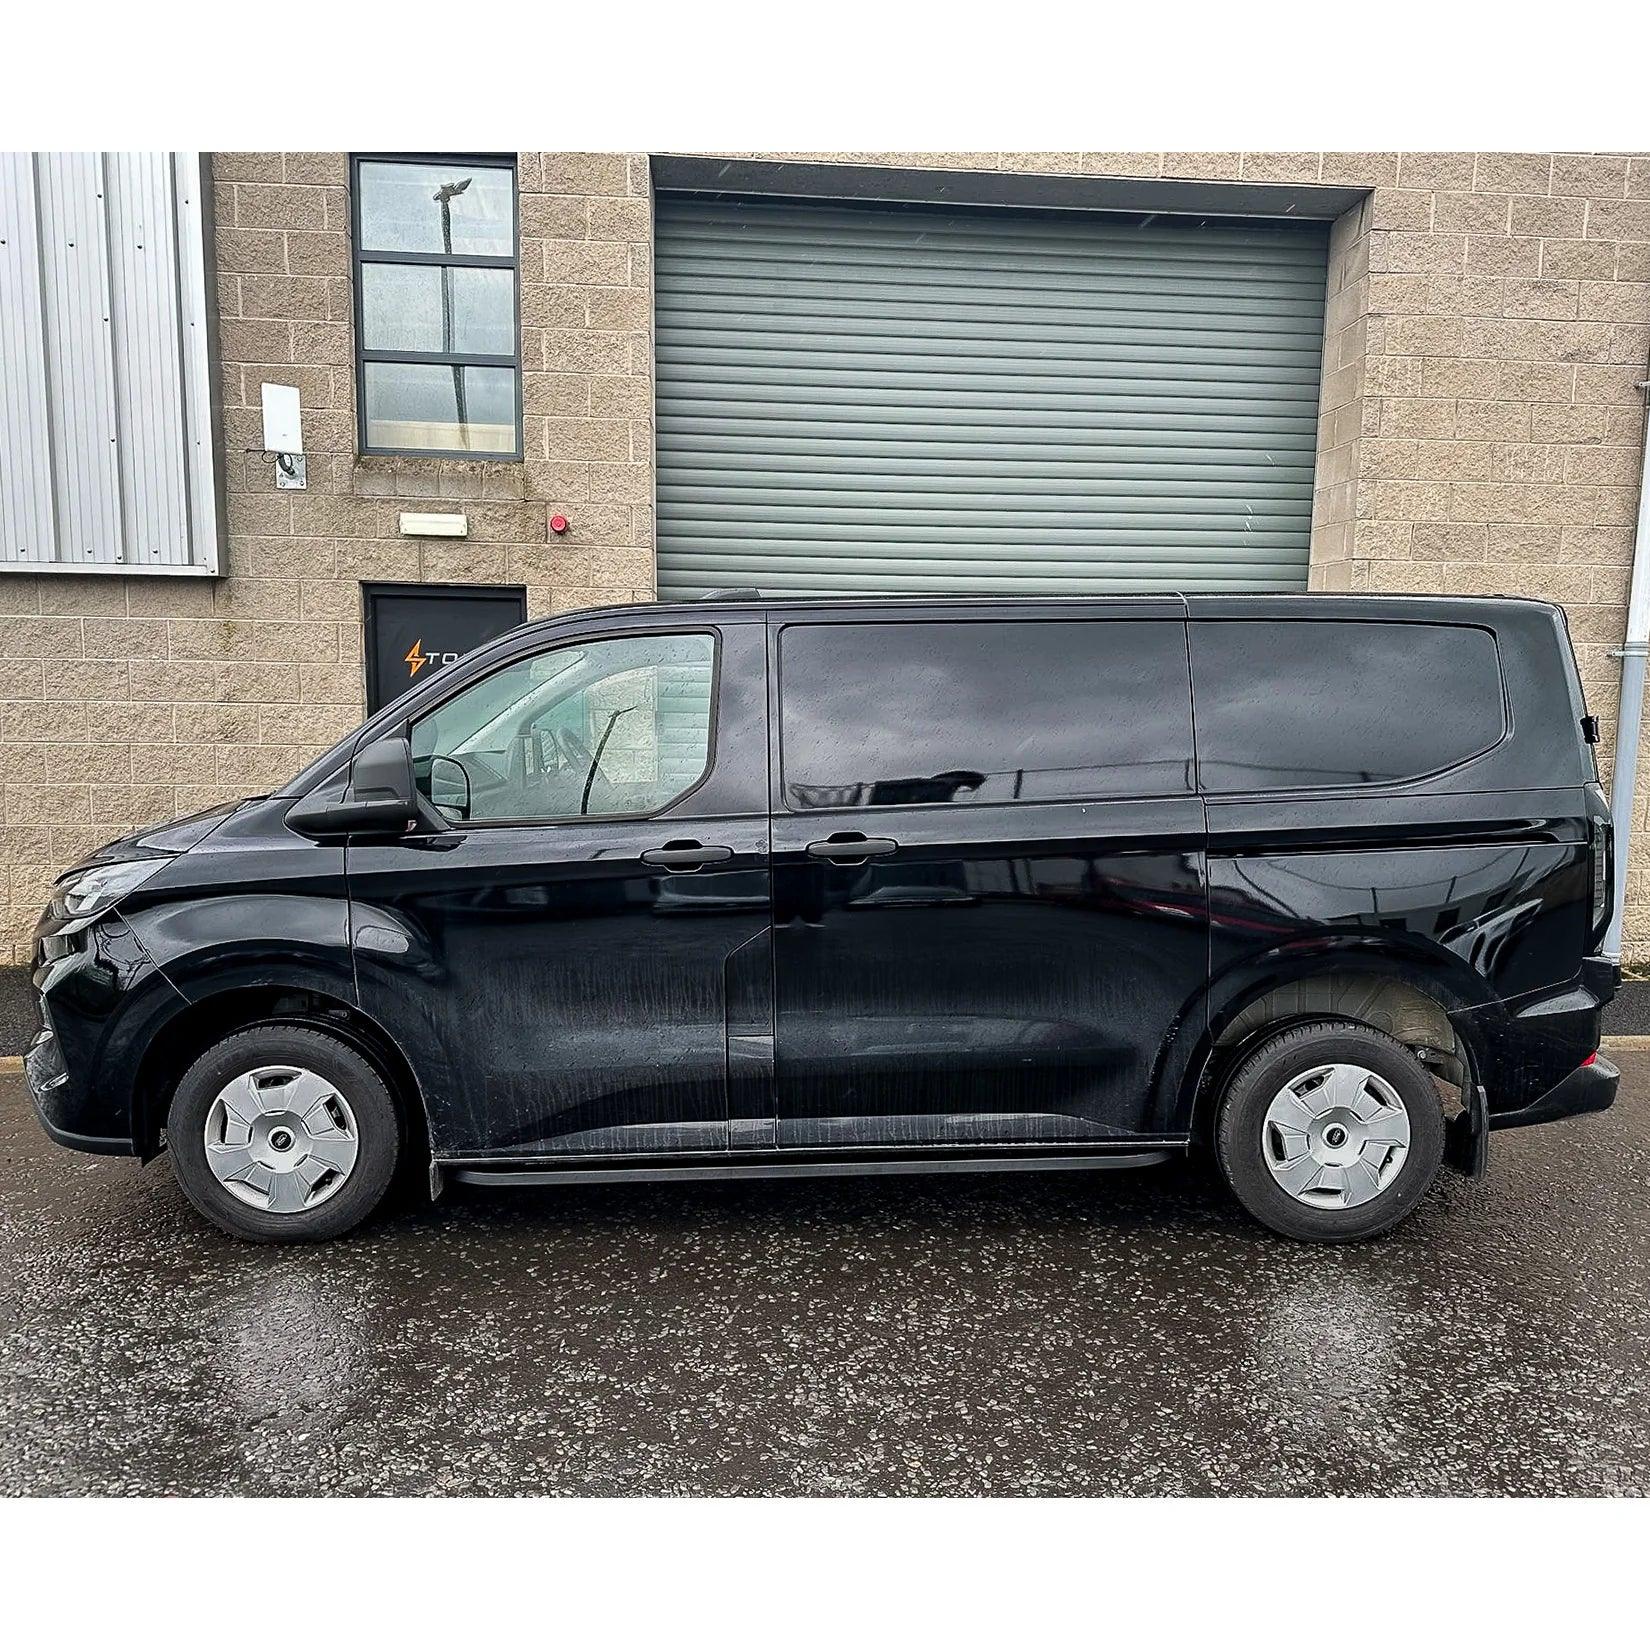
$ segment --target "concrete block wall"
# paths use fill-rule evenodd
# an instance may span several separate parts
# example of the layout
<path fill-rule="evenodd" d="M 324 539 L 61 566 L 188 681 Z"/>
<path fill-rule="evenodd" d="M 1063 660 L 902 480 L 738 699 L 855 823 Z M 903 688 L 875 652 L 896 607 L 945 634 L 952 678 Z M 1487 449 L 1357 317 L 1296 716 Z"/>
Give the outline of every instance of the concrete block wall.
<path fill-rule="evenodd" d="M 25 958 L 28 932 L 55 872 L 86 850 L 141 823 L 277 784 L 361 718 L 361 580 L 523 583 L 532 615 L 653 594 L 651 200 L 645 155 L 520 154 L 524 463 L 356 457 L 347 158 L 342 154 L 217 154 L 214 158 L 216 245 L 229 537 L 220 581 L 0 574 L 0 759 L 4 764 L 0 951 Z M 1372 193 L 1333 230 L 1311 581 L 1320 589 L 1500 592 L 1549 597 L 1567 606 L 1592 706 L 1611 724 L 1644 419 L 1639 383 L 1650 351 L 1650 155 L 1077 152 L 780 156 L 1013 171 L 1355 185 Z M 297 384 L 304 406 L 309 492 L 278 493 L 260 444 L 259 385 Z M 407 508 L 465 510 L 472 530 L 465 542 L 402 539 L 396 517 Z M 1628 955 L 1650 963 L 1650 855 L 1640 850 L 1630 871 Z M 553 512 L 573 522 L 564 540 L 546 531 Z M 1650 835 L 1644 787 L 1638 807 L 1638 842 Z"/>

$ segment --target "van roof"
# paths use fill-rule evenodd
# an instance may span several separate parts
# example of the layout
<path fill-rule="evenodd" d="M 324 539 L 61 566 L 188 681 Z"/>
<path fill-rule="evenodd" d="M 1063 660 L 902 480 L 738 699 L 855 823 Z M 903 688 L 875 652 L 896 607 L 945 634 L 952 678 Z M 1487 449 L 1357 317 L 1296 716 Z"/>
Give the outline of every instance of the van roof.
<path fill-rule="evenodd" d="M 1176 591 L 1103 595 L 871 594 L 844 597 L 766 596 L 738 591 L 691 600 L 644 604 L 643 611 L 673 618 L 777 614 L 874 612 L 912 619 L 962 610 L 989 613 L 1114 611 L 1228 618 L 1232 617 L 1441 620 L 1459 622 L 1538 612 L 1553 615 L 1561 611 L 1552 603 L 1510 596 L 1313 593 L 1184 593 Z M 636 603 L 580 610 L 580 614 L 637 613 Z"/>

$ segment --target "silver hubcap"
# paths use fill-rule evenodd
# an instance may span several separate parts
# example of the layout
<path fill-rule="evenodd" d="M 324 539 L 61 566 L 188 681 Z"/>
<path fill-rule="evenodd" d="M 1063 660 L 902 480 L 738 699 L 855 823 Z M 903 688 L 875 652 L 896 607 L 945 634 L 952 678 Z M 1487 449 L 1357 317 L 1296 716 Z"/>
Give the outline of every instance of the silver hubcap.
<path fill-rule="evenodd" d="M 1380 1076 L 1358 1065 L 1337 1063 L 1313 1067 L 1278 1090 L 1267 1111 L 1263 1125 L 1265 1161 L 1275 1181 L 1294 1199 L 1316 1207 L 1349 1208 L 1365 1203 L 1384 1191 L 1399 1174 L 1410 1147 L 1410 1125 L 1406 1107 L 1395 1089 Z"/>
<path fill-rule="evenodd" d="M 354 1167 L 360 1147 L 355 1118 L 347 1101 L 332 1084 L 308 1069 L 285 1065 L 258 1067 L 231 1081 L 219 1093 L 208 1112 L 204 1132 L 207 1161 L 219 1182 L 238 1200 L 268 1212 L 291 1215 L 320 1205 L 342 1188 Z"/>

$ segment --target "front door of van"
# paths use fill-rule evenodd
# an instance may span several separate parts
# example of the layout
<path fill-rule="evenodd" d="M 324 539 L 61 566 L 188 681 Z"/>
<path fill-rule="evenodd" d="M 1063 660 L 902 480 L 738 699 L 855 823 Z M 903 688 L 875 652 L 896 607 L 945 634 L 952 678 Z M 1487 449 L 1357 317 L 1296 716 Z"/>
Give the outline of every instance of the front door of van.
<path fill-rule="evenodd" d="M 725 1151 L 730 1117 L 729 1037 L 755 1022 L 766 1047 L 770 924 L 764 627 L 758 622 L 618 630 L 529 652 L 461 690 L 410 725 L 416 777 L 448 827 L 389 843 L 351 843 L 347 868 L 361 1005 L 405 1050 L 429 1110 L 434 1154 L 446 1158 L 615 1152 Z"/>
<path fill-rule="evenodd" d="M 1208 925 L 1201 802 L 1192 794 L 1190 691 L 1181 608 L 1133 607 L 1128 618 L 1038 618 L 871 622 L 861 615 L 773 623 L 779 731 L 773 840 L 776 1075 L 779 1145 L 800 1148 L 1099 1142 L 1161 1132 L 1148 1100 L 1162 1050 L 1206 986 Z"/>

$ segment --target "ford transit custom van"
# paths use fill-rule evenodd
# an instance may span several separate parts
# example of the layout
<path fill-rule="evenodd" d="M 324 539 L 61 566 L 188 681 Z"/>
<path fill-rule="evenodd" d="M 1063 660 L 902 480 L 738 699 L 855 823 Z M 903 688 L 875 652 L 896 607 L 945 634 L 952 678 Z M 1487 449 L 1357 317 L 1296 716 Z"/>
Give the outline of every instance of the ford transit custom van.
<path fill-rule="evenodd" d="M 1598 1052 L 1600 1015 L 1619 974 L 1599 953 L 1611 912 L 1611 831 L 1562 612 L 1518 600 L 1216 595 L 1091 599 L 724 600 L 586 611 L 524 626 L 429 676 L 273 794 L 133 834 L 62 876 L 38 928 L 34 978 L 44 1023 L 26 1058 L 36 1109 L 53 1139 L 83 1151 L 166 1156 L 203 1215 L 247 1240 L 334 1238 L 370 1216 L 403 1166 L 436 1191 L 449 1180 L 504 1186 L 615 1179 L 1120 1168 L 1207 1151 L 1244 1210 L 1288 1237 L 1339 1242 L 1385 1232 L 1415 1208 L 1442 1169 L 1483 1174 L 1493 1131 L 1608 1107 L 1618 1075 Z"/>

